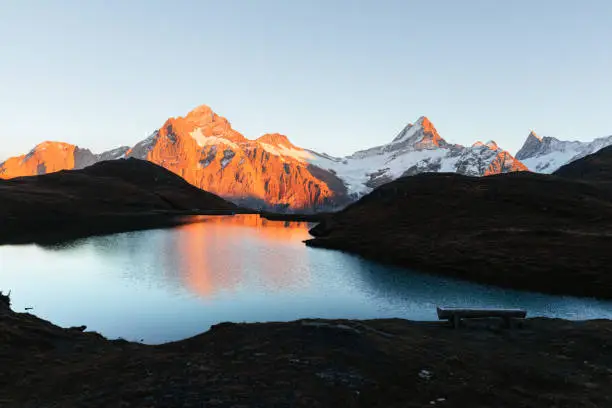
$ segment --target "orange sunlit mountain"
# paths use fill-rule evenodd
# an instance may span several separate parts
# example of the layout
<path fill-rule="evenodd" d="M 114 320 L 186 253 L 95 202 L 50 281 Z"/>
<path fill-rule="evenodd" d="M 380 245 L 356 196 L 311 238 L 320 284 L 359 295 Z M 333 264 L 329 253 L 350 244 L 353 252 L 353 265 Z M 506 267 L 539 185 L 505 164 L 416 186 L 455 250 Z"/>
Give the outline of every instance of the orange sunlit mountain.
<path fill-rule="evenodd" d="M 157 163 L 178 174 L 191 183 L 201 188 L 235 200 L 246 198 L 260 201 L 269 205 L 287 205 L 298 208 L 316 205 L 321 206 L 329 202 L 334 194 L 325 182 L 316 178 L 308 169 L 309 164 L 305 159 L 307 152 L 292 145 L 286 137 L 281 135 L 265 135 L 256 140 L 249 140 L 233 129 L 226 119 L 217 115 L 207 106 L 201 106 L 183 117 L 169 119 L 155 134 L 145 141 L 135 146 L 128 154 Z"/>
<path fill-rule="evenodd" d="M 44 174 L 50 172 L 54 172 L 65 169 L 71 169 L 75 168 L 75 155 L 77 147 L 70 144 L 59 142 L 45 142 L 40 144 L 28 154 L 8 159 L 2 166 L 0 174 L 6 178 Z"/>
<path fill-rule="evenodd" d="M 0 164 L 0 178 L 36 175 L 67 169 L 83 168 L 99 161 L 133 157 L 153 162 L 179 175 L 193 185 L 243 205 L 280 209 L 321 209 L 341 206 L 362 196 L 378 186 L 402 176 L 426 172 L 454 172 L 474 176 L 483 176 L 507 172 L 528 170 L 523 164 L 493 142 L 475 144 L 469 147 L 449 143 L 441 137 L 430 120 L 424 116 L 408 125 L 389 143 L 339 158 L 301 148 L 295 145 L 284 135 L 277 133 L 266 134 L 255 139 L 248 139 L 233 128 L 228 120 L 218 115 L 209 106 L 203 105 L 196 108 L 183 117 L 170 118 L 148 138 L 131 147 L 125 146 L 98 154 L 76 146 L 60 142 L 43 142 L 25 155 L 11 158 Z"/>

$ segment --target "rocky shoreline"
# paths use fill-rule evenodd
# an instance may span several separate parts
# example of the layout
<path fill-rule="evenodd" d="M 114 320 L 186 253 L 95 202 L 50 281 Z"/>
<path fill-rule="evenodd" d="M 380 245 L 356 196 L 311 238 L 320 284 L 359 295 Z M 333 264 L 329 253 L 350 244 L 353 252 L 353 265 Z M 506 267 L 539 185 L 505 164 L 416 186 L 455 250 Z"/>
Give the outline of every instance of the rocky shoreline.
<path fill-rule="evenodd" d="M 360 321 L 354 320 L 304 320 L 282 323 L 241 324 L 223 323 L 202 334 L 182 341 L 156 346 L 106 339 L 81 327 L 64 329 L 30 314 L 13 312 L 6 303 L 0 302 L 0 403 L 3 407 L 317 407 L 519 407 L 612 407 L 612 321 L 573 322 L 553 319 L 528 319 L 521 329 L 503 330 L 497 321 L 475 321 L 456 331 L 443 323 L 429 323 L 392 319 Z"/>

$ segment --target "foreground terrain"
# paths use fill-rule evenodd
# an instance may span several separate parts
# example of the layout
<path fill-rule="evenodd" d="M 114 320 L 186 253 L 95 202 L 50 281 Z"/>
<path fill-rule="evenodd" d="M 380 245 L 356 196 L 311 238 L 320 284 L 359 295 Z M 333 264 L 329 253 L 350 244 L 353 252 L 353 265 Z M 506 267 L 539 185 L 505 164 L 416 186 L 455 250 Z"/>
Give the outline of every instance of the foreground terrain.
<path fill-rule="evenodd" d="M 246 324 L 220 324 L 200 336 L 159 346 L 107 340 L 95 333 L 81 332 L 82 328 L 63 329 L 29 314 L 15 313 L 0 301 L 0 406 L 7 407 L 391 407 L 607 407 L 612 406 L 612 321 L 573 322 L 547 319 L 528 319 L 521 329 L 501 330 L 496 322 L 478 322 L 456 330 L 438 323 L 419 323 L 402 320 L 338 321 L 306 320 L 284 323 Z"/>
<path fill-rule="evenodd" d="M 164 168 L 143 160 L 128 159 L 101 162 L 81 170 L 63 171 L 39 176 L 23 177 L 0 181 L 0 244 L 26 242 L 48 239 L 60 239 L 152 227 L 170 226 L 181 222 L 180 215 L 199 213 L 228 214 L 239 211 L 238 207 L 217 196 L 194 187 L 178 176 Z"/>

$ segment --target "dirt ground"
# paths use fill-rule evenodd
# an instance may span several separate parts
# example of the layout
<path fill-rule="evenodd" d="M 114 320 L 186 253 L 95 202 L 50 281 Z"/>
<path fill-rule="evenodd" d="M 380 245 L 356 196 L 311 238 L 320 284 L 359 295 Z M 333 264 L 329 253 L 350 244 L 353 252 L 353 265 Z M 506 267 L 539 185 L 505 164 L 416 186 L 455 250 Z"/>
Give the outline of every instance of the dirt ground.
<path fill-rule="evenodd" d="M 95 333 L 81 332 L 82 328 L 63 329 L 29 314 L 16 313 L 0 307 L 0 407 L 375 407 L 612 407 L 612 321 L 573 322 L 549 319 L 527 319 L 521 328 L 505 329 L 495 320 L 470 321 L 462 328 L 454 329 L 442 323 L 420 323 L 403 320 L 305 320 L 283 323 L 243 324 L 221 324 L 196 337 L 159 346 L 150 346 L 122 341 L 110 341 Z"/>

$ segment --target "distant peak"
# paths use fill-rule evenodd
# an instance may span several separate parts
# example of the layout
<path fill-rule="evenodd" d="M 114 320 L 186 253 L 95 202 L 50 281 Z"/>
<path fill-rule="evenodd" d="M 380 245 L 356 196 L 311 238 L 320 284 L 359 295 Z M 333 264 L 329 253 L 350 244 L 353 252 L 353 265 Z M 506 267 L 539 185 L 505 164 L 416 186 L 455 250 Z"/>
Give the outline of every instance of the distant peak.
<path fill-rule="evenodd" d="M 38 144 L 33 148 L 29 151 L 28 156 L 35 154 L 37 152 L 48 151 L 46 150 L 55 151 L 73 151 L 79 147 L 75 145 L 63 142 L 55 141 L 45 141 Z"/>
<path fill-rule="evenodd" d="M 499 148 L 499 147 L 495 141 L 491 140 L 490 140 L 485 143 L 485 144 L 489 149 L 494 150 L 498 150 Z"/>
<path fill-rule="evenodd" d="M 535 131 L 531 130 L 529 136 L 528 134 L 528 138 L 531 137 L 536 139 L 540 141 L 542 141 L 542 138 L 541 137 L 537 135 Z"/>
<path fill-rule="evenodd" d="M 423 125 L 425 123 L 430 123 L 430 120 L 425 116 L 420 116 L 415 123 L 416 124 Z"/>
<path fill-rule="evenodd" d="M 420 126 L 427 132 L 435 132 L 435 127 L 434 127 L 432 122 L 425 116 L 421 116 L 415 123 L 415 125 Z"/>
<path fill-rule="evenodd" d="M 215 114 L 209 106 L 204 104 L 197 107 L 193 109 L 187 114 L 185 118 L 191 120 L 200 120 L 204 119 L 208 121 L 214 121 Z"/>
<path fill-rule="evenodd" d="M 400 132 L 392 142 L 393 145 L 399 143 L 411 145 L 417 149 L 429 149 L 439 147 L 443 147 L 447 145 L 446 141 L 440 137 L 432 122 L 425 116 L 421 116 L 414 124 L 410 123 Z"/>
<path fill-rule="evenodd" d="M 45 141 L 38 144 L 33 148 L 35 149 L 44 148 L 53 146 L 54 147 L 73 147 L 74 145 L 68 143 L 57 141 Z"/>
<path fill-rule="evenodd" d="M 189 114 L 199 114 L 208 113 L 212 112 L 212 111 L 211 107 L 205 104 L 203 104 L 196 107 L 189 112 Z"/>
<path fill-rule="evenodd" d="M 484 143 L 480 141 L 476 141 L 476 142 L 472 144 L 472 147 L 485 147 L 491 150 L 499 150 L 499 146 L 498 145 L 495 141 L 491 140 L 490 140 L 485 143 Z"/>
<path fill-rule="evenodd" d="M 518 160 L 522 160 L 537 156 L 543 147 L 543 139 L 536 134 L 535 131 L 531 130 L 523 145 L 516 154 L 515 156 Z"/>

